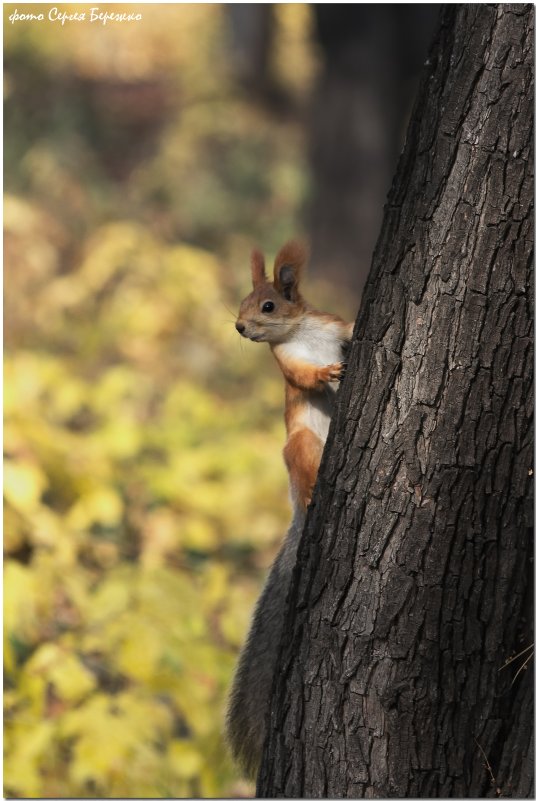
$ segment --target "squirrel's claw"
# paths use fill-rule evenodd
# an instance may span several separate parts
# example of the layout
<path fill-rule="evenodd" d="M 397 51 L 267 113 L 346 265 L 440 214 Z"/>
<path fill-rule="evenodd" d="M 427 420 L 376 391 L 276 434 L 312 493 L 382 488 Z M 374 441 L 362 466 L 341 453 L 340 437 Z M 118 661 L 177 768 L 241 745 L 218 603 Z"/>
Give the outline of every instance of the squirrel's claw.
<path fill-rule="evenodd" d="M 345 361 L 329 365 L 324 368 L 325 372 L 325 379 L 327 382 L 338 381 L 342 381 L 346 371 L 346 365 Z"/>

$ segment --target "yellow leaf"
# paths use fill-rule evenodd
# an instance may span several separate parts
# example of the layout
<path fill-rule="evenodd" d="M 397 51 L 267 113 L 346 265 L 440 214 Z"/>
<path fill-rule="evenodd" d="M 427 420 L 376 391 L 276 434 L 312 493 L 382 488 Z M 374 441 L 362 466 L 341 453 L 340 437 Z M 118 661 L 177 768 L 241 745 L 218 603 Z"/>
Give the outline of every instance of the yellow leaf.
<path fill-rule="evenodd" d="M 203 758 L 197 749 L 188 741 L 173 739 L 170 743 L 168 749 L 168 753 L 171 764 L 171 768 L 175 775 L 183 779 L 190 779 L 196 776 L 199 772 L 203 764 Z"/>
<path fill-rule="evenodd" d="M 55 412 L 64 417 L 70 416 L 77 411 L 87 398 L 88 389 L 82 382 L 69 377 L 69 380 L 65 379 L 59 385 L 54 388 L 54 393 L 52 397 L 52 406 Z"/>
<path fill-rule="evenodd" d="M 28 463 L 14 462 L 7 460 L 4 466 L 4 493 L 7 500 L 21 512 L 28 513 L 32 511 L 38 506 L 41 495 L 48 482 L 43 472 L 38 466 Z"/>
<path fill-rule="evenodd" d="M 40 768 L 45 754 L 50 755 L 53 733 L 53 725 L 48 721 L 37 721 L 35 725 L 31 727 L 18 728 L 16 741 L 4 763 L 4 787 L 20 797 L 41 797 L 42 788 L 40 772 Z"/>
<path fill-rule="evenodd" d="M 90 779 L 97 778 L 101 781 L 108 780 L 113 773 L 127 770 L 127 758 L 139 735 L 135 733 L 120 719 L 110 714 L 98 721 L 99 725 L 93 725 L 79 737 L 73 748 L 73 759 L 70 772 L 76 782 L 83 785 Z"/>
<path fill-rule="evenodd" d="M 39 647 L 25 665 L 24 671 L 29 680 L 28 687 L 29 691 L 33 687 L 32 678 L 41 677 L 41 683 L 34 684 L 36 693 L 47 684 L 52 681 L 56 692 L 59 697 L 70 702 L 76 702 L 80 700 L 96 687 L 96 680 L 92 673 L 83 666 L 75 654 L 69 652 L 55 643 L 49 642 Z"/>
<path fill-rule="evenodd" d="M 150 623 L 146 624 L 140 620 L 130 625 L 117 653 L 117 665 L 122 672 L 140 681 L 145 682 L 149 680 L 154 672 L 162 651 L 161 635 Z"/>
<path fill-rule="evenodd" d="M 36 584 L 38 577 L 28 568 L 16 562 L 10 561 L 5 565 L 4 574 L 4 627 L 7 635 L 16 635 L 18 639 L 31 641 L 35 635 L 37 618 L 37 589 Z"/>
<path fill-rule="evenodd" d="M 95 437 L 97 442 L 101 442 L 106 453 L 113 457 L 120 458 L 127 458 L 136 454 L 139 449 L 141 441 L 141 437 L 139 426 L 135 421 L 126 418 L 118 420 L 113 420 L 101 428 Z"/>
<path fill-rule="evenodd" d="M 183 521 L 181 526 L 180 539 L 186 547 L 201 551 L 209 550 L 217 546 L 218 542 L 218 537 L 214 526 L 210 524 L 207 520 L 201 517 L 193 517 Z"/>
<path fill-rule="evenodd" d="M 62 659 L 62 649 L 56 643 L 48 642 L 40 646 L 32 655 L 26 664 L 26 670 L 30 673 L 38 674 L 48 672 L 58 660 Z"/>
<path fill-rule="evenodd" d="M 131 600 L 129 589 L 125 579 L 116 578 L 107 580 L 100 585 L 95 593 L 87 599 L 87 605 L 86 609 L 87 621 L 89 625 L 102 622 L 109 619 L 114 619 L 127 608 Z"/>
<path fill-rule="evenodd" d="M 69 512 L 68 521 L 73 527 L 81 529 L 89 527 L 95 522 L 110 526 L 116 525 L 120 522 L 123 512 L 123 503 L 118 493 L 108 486 L 102 486 L 94 489 L 82 496 Z"/>
<path fill-rule="evenodd" d="M 4 553 L 9 554 L 15 552 L 23 546 L 26 540 L 26 528 L 20 514 L 9 505 L 4 504 L 4 518 L 3 537 Z"/>
<path fill-rule="evenodd" d="M 30 533 L 30 541 L 36 545 L 46 545 L 49 553 L 53 553 L 55 566 L 71 566 L 75 564 L 78 554 L 79 538 L 68 529 L 63 518 L 48 507 L 42 506 L 32 514 L 32 529 Z"/>
<path fill-rule="evenodd" d="M 4 630 L 3 639 L 3 651 L 4 669 L 7 675 L 14 673 L 16 667 L 16 663 L 14 650 L 10 641 L 5 631 Z"/>
<path fill-rule="evenodd" d="M 80 700 L 84 697 L 96 687 L 96 679 L 78 660 L 74 655 L 68 655 L 62 659 L 61 663 L 56 664 L 52 669 L 48 675 L 49 680 L 53 683 L 58 696 L 69 702 L 76 702 Z"/>

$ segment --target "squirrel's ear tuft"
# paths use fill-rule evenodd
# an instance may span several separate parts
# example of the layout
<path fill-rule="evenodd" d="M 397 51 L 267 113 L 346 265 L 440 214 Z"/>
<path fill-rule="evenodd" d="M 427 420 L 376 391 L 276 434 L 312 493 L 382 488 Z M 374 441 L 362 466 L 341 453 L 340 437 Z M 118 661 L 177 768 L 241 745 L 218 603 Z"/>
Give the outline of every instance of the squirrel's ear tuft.
<path fill-rule="evenodd" d="M 256 249 L 252 251 L 251 258 L 251 268 L 253 287 L 255 288 L 259 285 L 266 282 L 265 262 L 263 254 L 258 250 Z"/>
<path fill-rule="evenodd" d="M 297 300 L 299 283 L 307 259 L 308 253 L 306 246 L 300 242 L 294 241 L 290 241 L 282 247 L 276 257 L 274 267 L 274 287 L 280 294 L 288 300 L 293 301 Z"/>

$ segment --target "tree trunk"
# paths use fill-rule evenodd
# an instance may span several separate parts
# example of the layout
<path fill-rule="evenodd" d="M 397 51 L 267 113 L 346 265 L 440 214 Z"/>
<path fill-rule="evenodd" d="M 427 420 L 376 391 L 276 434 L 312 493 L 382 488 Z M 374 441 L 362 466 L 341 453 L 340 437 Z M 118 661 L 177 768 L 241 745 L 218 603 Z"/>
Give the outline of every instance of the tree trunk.
<path fill-rule="evenodd" d="M 349 363 L 294 570 L 257 793 L 266 797 L 528 797 L 532 791 L 532 679 L 527 668 L 516 676 L 531 648 L 503 669 L 506 660 L 531 645 L 532 396 L 532 218 L 533 7 L 528 5 L 455 5 L 443 8 L 439 34 L 429 58 L 385 216 L 355 332 Z"/>

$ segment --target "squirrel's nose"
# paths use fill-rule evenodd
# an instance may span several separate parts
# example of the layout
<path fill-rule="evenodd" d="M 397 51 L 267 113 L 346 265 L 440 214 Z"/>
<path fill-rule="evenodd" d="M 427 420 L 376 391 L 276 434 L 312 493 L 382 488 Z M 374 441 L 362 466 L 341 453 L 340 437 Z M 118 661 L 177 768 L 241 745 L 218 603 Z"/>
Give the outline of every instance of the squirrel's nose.
<path fill-rule="evenodd" d="M 245 326 L 244 324 L 240 322 L 236 322 L 235 327 L 237 331 L 242 335 L 245 330 Z"/>

